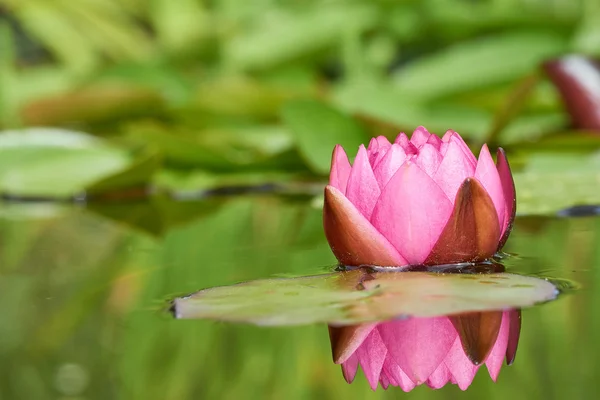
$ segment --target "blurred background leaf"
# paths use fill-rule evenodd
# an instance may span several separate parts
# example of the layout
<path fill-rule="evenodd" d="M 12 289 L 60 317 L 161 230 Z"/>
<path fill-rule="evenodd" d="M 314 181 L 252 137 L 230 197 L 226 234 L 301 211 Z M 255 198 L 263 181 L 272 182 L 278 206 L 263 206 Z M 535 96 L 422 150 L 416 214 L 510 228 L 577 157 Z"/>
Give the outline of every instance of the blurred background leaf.
<path fill-rule="evenodd" d="M 310 167 L 322 175 L 329 173 L 331 153 L 336 144 L 341 144 L 351 153 L 367 140 L 367 134 L 356 121 L 333 108 L 317 101 L 309 100 L 296 100 L 285 105 L 282 112 L 282 116 L 284 121 L 294 134 L 300 152 Z"/>
<path fill-rule="evenodd" d="M 155 165 L 128 183 L 123 179 L 119 187 L 151 183 L 170 190 L 181 188 L 202 190 L 246 182 L 253 185 L 267 184 L 282 177 L 295 184 L 307 180 L 318 181 L 327 174 L 332 146 L 341 143 L 352 153 L 357 146 L 380 134 L 393 138 L 399 131 L 411 131 L 420 124 L 441 135 L 448 129 L 458 130 L 476 148 L 483 142 L 522 151 L 549 136 L 567 138 L 572 132 L 558 92 L 538 67 L 544 60 L 575 51 L 599 55 L 594 39 L 598 7 L 589 1 L 561 2 L 498 0 L 475 3 L 463 0 L 350 1 L 260 2 L 183 0 L 175 3 L 164 0 L 87 0 L 74 3 L 64 0 L 0 0 L 0 40 L 3 57 L 0 63 L 0 128 L 9 129 L 37 126 L 59 127 L 103 137 L 113 147 L 157 152 Z M 86 187 L 91 190 L 94 178 L 79 179 L 78 184 L 56 184 L 55 195 Z M 54 179 L 64 174 L 59 163 L 39 161 Z M 6 192 L 39 184 L 31 180 L 2 188 Z M 109 190 L 109 185 L 95 184 L 94 191 Z M 110 171 L 123 174 L 124 164 Z M 552 150 L 560 158 L 563 150 L 557 147 Z M 40 185 L 38 193 L 51 192 Z"/>

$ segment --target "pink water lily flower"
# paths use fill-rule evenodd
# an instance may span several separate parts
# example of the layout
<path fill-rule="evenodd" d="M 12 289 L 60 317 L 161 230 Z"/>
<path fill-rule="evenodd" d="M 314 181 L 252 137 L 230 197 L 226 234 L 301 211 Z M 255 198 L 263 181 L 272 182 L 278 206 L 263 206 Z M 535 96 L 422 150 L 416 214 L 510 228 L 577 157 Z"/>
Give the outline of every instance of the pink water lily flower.
<path fill-rule="evenodd" d="M 486 144 L 482 148 L 477 160 L 458 133 L 450 130 L 441 138 L 430 133 L 423 127 L 418 127 L 410 139 L 402 132 L 392 144 L 383 136 L 373 138 L 367 149 L 361 144 L 352 166 L 342 146 L 337 145 L 333 152 L 329 184 L 325 189 L 324 218 L 325 235 L 340 264 L 352 266 L 362 265 L 401 266 L 419 264 L 431 265 L 485 260 L 502 248 L 511 230 L 516 208 L 515 190 L 510 168 L 503 150 L 499 148 L 495 165 Z"/>
<path fill-rule="evenodd" d="M 375 390 L 379 383 L 385 390 L 390 386 L 397 386 L 407 392 L 419 385 L 425 384 L 434 389 L 440 388 L 448 383 L 457 384 L 461 390 L 466 390 L 473 380 L 479 368 L 485 364 L 492 379 L 496 381 L 504 360 L 510 365 L 514 360 L 520 335 L 521 321 L 521 310 L 507 310 L 428 318 L 416 318 L 379 323 L 340 327 L 330 327 L 330 336 L 334 362 L 341 365 L 343 374 L 348 384 L 353 381 L 360 365 L 372 389 Z"/>

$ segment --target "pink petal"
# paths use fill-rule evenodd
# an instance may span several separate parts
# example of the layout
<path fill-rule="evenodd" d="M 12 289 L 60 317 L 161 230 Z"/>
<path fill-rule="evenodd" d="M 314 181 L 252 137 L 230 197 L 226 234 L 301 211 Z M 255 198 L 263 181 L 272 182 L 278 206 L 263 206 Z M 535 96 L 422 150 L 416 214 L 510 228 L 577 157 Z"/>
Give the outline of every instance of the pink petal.
<path fill-rule="evenodd" d="M 388 354 L 384 363 L 383 370 L 392 385 L 400 387 L 404 392 L 408 392 L 412 390 L 416 385 L 391 357 L 388 350 Z"/>
<path fill-rule="evenodd" d="M 497 152 L 497 163 L 496 165 L 501 182 L 505 201 L 505 214 L 504 225 L 500 225 L 502 230 L 500 243 L 498 249 L 499 250 L 503 247 L 511 231 L 516 212 L 516 196 L 515 187 L 512 175 L 505 152 L 502 148 L 499 148 Z"/>
<path fill-rule="evenodd" d="M 379 149 L 388 149 L 391 145 L 391 144 L 387 137 L 382 135 L 380 135 L 375 138 L 379 144 Z"/>
<path fill-rule="evenodd" d="M 439 389 L 446 385 L 451 379 L 451 373 L 443 361 L 434 372 L 430 376 L 427 381 L 428 386 L 433 389 Z"/>
<path fill-rule="evenodd" d="M 380 377 L 380 382 L 383 389 L 385 390 L 389 387 L 390 383 L 387 377 L 388 376 L 382 375 Z"/>
<path fill-rule="evenodd" d="M 431 144 L 432 145 L 436 148 L 436 150 L 440 151 L 442 143 L 443 143 L 441 139 L 435 134 L 431 134 L 427 141 L 427 143 Z"/>
<path fill-rule="evenodd" d="M 333 150 L 330 173 L 329 184 L 335 187 L 343 193 L 345 193 L 349 176 L 351 170 L 351 166 L 347 156 L 342 146 L 336 145 Z"/>
<path fill-rule="evenodd" d="M 445 156 L 448 148 L 449 143 L 447 142 L 442 142 L 439 149 L 440 153 L 442 156 L 443 157 Z"/>
<path fill-rule="evenodd" d="M 382 368 L 386 357 L 387 351 L 386 347 L 379 334 L 378 330 L 373 330 L 362 344 L 357 350 L 356 353 L 360 361 L 360 364 L 371 387 L 374 391 L 377 388 Z"/>
<path fill-rule="evenodd" d="M 372 159 L 373 161 L 376 156 L 379 148 L 379 144 L 378 142 L 375 138 L 371 138 L 369 144 L 367 148 L 367 152 L 370 163 L 373 165 Z"/>
<path fill-rule="evenodd" d="M 433 177 L 441 163 L 442 157 L 434 145 L 428 143 L 424 143 L 419 150 L 419 154 L 417 156 L 414 160 L 415 162 L 428 176 Z"/>
<path fill-rule="evenodd" d="M 350 358 L 342 364 L 342 372 L 345 379 L 348 383 L 352 383 L 355 378 L 358 367 L 358 363 L 359 361 L 357 356 L 354 353 Z"/>
<path fill-rule="evenodd" d="M 399 168 L 405 161 L 407 157 L 403 148 L 397 144 L 393 144 L 390 149 L 379 163 L 375 165 L 374 171 L 375 177 L 381 189 L 385 187 L 391 178 Z"/>
<path fill-rule="evenodd" d="M 367 152 L 369 155 L 377 151 L 379 147 L 379 143 L 375 137 L 372 137 L 369 142 L 369 143 L 367 147 Z"/>
<path fill-rule="evenodd" d="M 382 375 L 384 375 L 389 383 L 394 386 L 399 386 L 400 373 L 403 373 L 397 364 L 392 359 L 388 352 L 382 368 Z"/>
<path fill-rule="evenodd" d="M 507 365 L 512 365 L 515 359 L 520 335 L 521 327 L 521 309 L 516 309 L 518 310 L 513 309 L 508 311 L 509 315 L 509 335 L 507 347 L 506 357 L 506 361 Z"/>
<path fill-rule="evenodd" d="M 425 260 L 438 239 L 452 211 L 452 204 L 436 183 L 424 172 L 417 165 L 410 162 L 405 162 L 386 185 L 374 209 L 371 221 L 378 231 L 382 233 L 407 261 L 411 264 L 420 264 Z"/>
<path fill-rule="evenodd" d="M 458 133 L 452 130 L 447 130 L 444 134 L 441 139 L 443 143 L 449 143 L 450 139 L 453 135 L 457 134 Z"/>
<path fill-rule="evenodd" d="M 363 265 L 400 266 L 408 264 L 406 260 L 402 257 L 394 247 L 355 207 L 339 190 L 332 186 L 326 186 L 323 217 L 325 235 L 334 254 L 341 264 L 354 266 Z"/>
<path fill-rule="evenodd" d="M 405 372 L 412 382 L 419 384 L 425 383 L 429 377 L 443 361 L 456 338 L 456 333 L 450 321 L 444 317 L 435 318 L 414 318 L 406 320 L 386 322 L 379 325 L 378 329 L 391 357 L 397 363 L 401 370 Z"/>
<path fill-rule="evenodd" d="M 410 141 L 415 147 L 419 148 L 424 144 L 426 143 L 429 138 L 431 134 L 427 131 L 427 129 L 422 126 L 420 126 L 416 128 L 411 137 Z"/>
<path fill-rule="evenodd" d="M 506 354 L 510 327 L 510 317 L 508 311 L 504 311 L 500 328 L 495 344 L 490 353 L 485 363 L 489 373 L 493 381 L 496 381 L 504 361 L 505 355 Z"/>
<path fill-rule="evenodd" d="M 387 149 L 379 151 L 376 156 L 373 160 L 372 164 L 371 164 L 373 169 L 377 166 L 389 151 L 391 147 L 391 144 Z"/>
<path fill-rule="evenodd" d="M 416 147 L 412 144 L 405 133 L 400 133 L 395 140 L 394 144 L 398 144 L 403 148 L 407 155 L 412 154 L 416 154 L 418 151 Z"/>
<path fill-rule="evenodd" d="M 434 180 L 444 192 L 449 199 L 454 202 L 458 190 L 462 183 L 468 178 L 473 176 L 475 172 L 475 168 L 465 156 L 459 144 L 452 140 L 448 145 L 446 153 L 433 177 Z"/>
<path fill-rule="evenodd" d="M 380 190 L 371 166 L 368 160 L 368 156 L 365 148 L 361 144 L 350 173 L 346 192 L 346 196 L 367 219 L 371 218 L 372 211 L 380 195 Z"/>
<path fill-rule="evenodd" d="M 503 192 L 503 188 L 498 171 L 490 154 L 488 147 L 484 144 L 482 147 L 474 176 L 484 187 L 492 199 L 497 212 L 500 226 L 503 227 L 505 218 L 505 200 Z"/>
<path fill-rule="evenodd" d="M 367 149 L 369 161 L 373 168 L 385 155 L 390 148 L 391 144 L 388 139 L 384 136 L 379 136 L 375 138 L 372 138 Z"/>
<path fill-rule="evenodd" d="M 469 387 L 473 380 L 479 367 L 474 365 L 468 358 L 463 350 L 461 341 L 459 337 L 457 337 L 447 355 L 444 361 L 445 364 L 452 375 L 452 381 L 455 381 L 459 388 L 464 391 Z"/>
<path fill-rule="evenodd" d="M 467 160 L 472 164 L 473 169 L 475 169 L 477 162 L 477 160 L 473 153 L 462 138 L 456 131 L 448 130 L 442 139 L 442 142 L 447 142 L 448 144 L 454 142 L 459 146 Z"/>

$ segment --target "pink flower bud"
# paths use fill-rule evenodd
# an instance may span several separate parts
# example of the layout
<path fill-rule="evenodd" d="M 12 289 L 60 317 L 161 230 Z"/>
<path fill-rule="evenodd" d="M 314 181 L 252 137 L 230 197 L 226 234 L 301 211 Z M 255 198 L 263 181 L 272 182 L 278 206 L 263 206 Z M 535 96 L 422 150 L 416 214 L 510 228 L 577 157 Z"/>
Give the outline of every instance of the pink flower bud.
<path fill-rule="evenodd" d="M 360 265 L 401 266 L 419 264 L 429 265 L 481 261 L 490 257 L 504 245 L 512 226 L 516 207 L 515 190 L 510 168 L 503 150 L 499 148 L 495 165 L 486 144 L 482 148 L 477 160 L 458 133 L 450 130 L 441 139 L 419 126 L 410 139 L 402 132 L 392 145 L 384 136 L 372 139 L 367 149 L 361 145 L 352 166 L 342 146 L 336 146 L 333 153 L 329 184 L 325 189 L 324 220 L 325 235 L 340 264 L 354 266 Z"/>
<path fill-rule="evenodd" d="M 558 89 L 575 128 L 594 130 L 600 130 L 600 63 L 596 60 L 577 55 L 571 55 L 548 61 L 543 66 L 546 73 L 551 80 Z"/>

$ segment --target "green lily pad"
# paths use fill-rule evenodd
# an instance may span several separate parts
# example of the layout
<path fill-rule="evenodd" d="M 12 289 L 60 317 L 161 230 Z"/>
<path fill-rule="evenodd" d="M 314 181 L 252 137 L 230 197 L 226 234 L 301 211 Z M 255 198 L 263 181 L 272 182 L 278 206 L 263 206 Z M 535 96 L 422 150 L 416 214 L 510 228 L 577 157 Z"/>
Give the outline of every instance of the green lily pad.
<path fill-rule="evenodd" d="M 361 269 L 345 272 L 305 277 L 256 280 L 235 285 L 205 289 L 189 296 L 177 298 L 173 303 L 173 312 L 177 319 L 207 319 L 263 325 L 280 326 L 319 323 L 346 325 L 404 317 L 430 317 L 460 313 L 525 307 L 556 298 L 558 292 L 555 286 L 547 280 L 507 273 L 483 274 L 447 274 L 424 272 L 382 272 L 370 273 Z"/>
<path fill-rule="evenodd" d="M 573 153 L 574 154 L 542 153 L 528 155 L 525 169 L 514 174 L 517 197 L 517 211 L 519 215 L 550 215 L 566 208 L 578 205 L 600 205 L 600 197 L 600 153 L 596 152 L 589 155 Z"/>
<path fill-rule="evenodd" d="M 33 196 L 69 196 L 81 191 L 88 185 L 122 171 L 128 167 L 131 161 L 130 155 L 127 150 L 108 145 L 105 141 L 82 133 L 50 128 L 35 128 L 19 131 L 7 131 L 0 133 L 0 191 L 16 195 Z"/>

